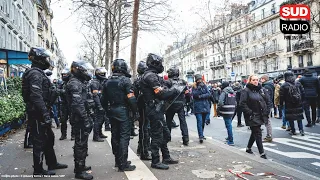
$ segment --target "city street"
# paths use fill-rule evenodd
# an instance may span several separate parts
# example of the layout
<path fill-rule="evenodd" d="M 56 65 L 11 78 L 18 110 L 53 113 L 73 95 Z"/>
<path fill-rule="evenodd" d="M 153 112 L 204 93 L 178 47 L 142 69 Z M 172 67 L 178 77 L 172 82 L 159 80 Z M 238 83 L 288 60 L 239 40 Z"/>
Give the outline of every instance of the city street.
<path fill-rule="evenodd" d="M 269 160 L 265 160 L 259 157 L 256 148 L 252 148 L 256 155 L 251 155 L 244 152 L 249 135 L 249 131 L 247 127 L 237 128 L 234 123 L 234 138 L 236 145 L 235 147 L 227 146 L 223 141 L 226 135 L 223 120 L 219 118 L 212 119 L 210 125 L 206 126 L 205 133 L 207 139 L 203 144 L 199 144 L 196 129 L 195 117 L 192 115 L 186 118 L 189 126 L 190 142 L 189 146 L 183 146 L 179 128 L 172 130 L 172 142 L 169 143 L 169 147 L 172 157 L 181 161 L 176 165 L 170 165 L 170 170 L 164 171 L 150 168 L 150 161 L 141 161 L 135 153 L 137 148 L 137 136 L 130 141 L 129 158 L 137 167 L 136 171 L 121 173 L 117 172 L 117 168 L 114 167 L 114 157 L 111 150 L 110 132 L 104 132 L 108 137 L 107 141 L 100 143 L 94 143 L 92 140 L 92 132 L 89 139 L 89 155 L 87 158 L 87 164 L 92 166 L 91 172 L 95 179 L 112 179 L 117 180 L 121 179 L 136 180 L 165 180 L 174 179 L 178 180 L 211 179 L 239 179 L 234 175 L 227 171 L 230 169 L 238 173 L 244 171 L 252 173 L 256 176 L 242 175 L 242 176 L 248 179 L 285 179 L 282 176 L 289 178 L 305 180 L 316 180 L 320 175 L 317 171 L 319 167 L 319 148 L 317 147 L 320 143 L 320 135 L 314 132 L 318 131 L 320 126 L 310 129 L 306 129 L 306 136 L 302 138 L 301 136 L 290 137 L 287 132 L 278 128 L 279 124 L 277 119 L 273 119 L 274 133 L 275 138 L 273 143 L 264 143 Z M 32 166 L 32 149 L 23 150 L 23 144 L 24 130 L 19 130 L 14 134 L 9 136 L 6 140 L 0 141 L 0 179 L 27 179 L 31 177 L 33 171 Z M 69 165 L 68 169 L 57 170 L 56 175 L 54 179 L 74 179 L 73 169 L 74 167 L 72 147 L 74 143 L 69 136 L 67 140 L 59 141 L 60 129 L 53 128 L 56 135 L 55 148 L 58 161 Z M 279 176 L 257 176 L 260 173 L 265 173 L 270 172 Z M 175 117 L 177 123 L 177 117 Z"/>
<path fill-rule="evenodd" d="M 298 170 L 315 176 L 320 177 L 320 124 L 318 124 L 314 127 L 310 128 L 304 127 L 305 132 L 305 136 L 303 138 L 298 132 L 296 136 L 290 136 L 287 131 L 281 129 L 282 120 L 274 118 L 272 118 L 273 138 L 273 143 L 264 143 L 264 148 L 266 152 L 268 159 L 293 168 Z M 213 119 L 211 115 L 211 124 L 205 127 L 205 131 L 204 132 L 206 137 L 223 142 L 227 136 L 227 132 L 222 117 L 214 118 Z M 233 133 L 234 137 L 235 147 L 244 152 L 248 142 L 250 135 L 251 131 L 246 127 L 237 127 L 237 118 L 235 117 L 233 121 Z M 188 128 L 194 131 L 198 130 L 197 129 L 196 124 L 196 119 L 194 115 L 190 115 L 187 119 L 188 124 Z M 253 150 L 255 154 L 259 154 L 256 145 L 254 144 Z M 263 130 L 263 139 L 266 135 L 266 128 L 262 126 Z M 303 122 L 304 123 L 308 122 L 305 119 Z M 244 119 L 242 119 L 242 123 L 244 124 Z M 297 123 L 296 126 L 297 129 Z"/>

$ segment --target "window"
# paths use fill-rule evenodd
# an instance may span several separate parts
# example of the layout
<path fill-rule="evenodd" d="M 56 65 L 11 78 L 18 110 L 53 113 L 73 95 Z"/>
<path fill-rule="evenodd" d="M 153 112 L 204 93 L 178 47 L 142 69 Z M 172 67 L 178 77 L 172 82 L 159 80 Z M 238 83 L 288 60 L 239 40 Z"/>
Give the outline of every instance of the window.
<path fill-rule="evenodd" d="M 256 40 L 256 30 L 254 29 L 253 28 L 252 33 L 253 40 Z"/>
<path fill-rule="evenodd" d="M 308 55 L 307 66 L 313 66 L 312 55 L 313 54 L 308 54 L 307 57 Z"/>
<path fill-rule="evenodd" d="M 278 70 L 279 63 L 278 65 L 278 59 L 276 58 L 274 58 L 274 70 Z"/>
<path fill-rule="evenodd" d="M 303 55 L 299 55 L 298 57 L 299 67 L 304 67 L 303 62 Z"/>
<path fill-rule="evenodd" d="M 4 48 L 5 47 L 6 37 L 5 27 L 3 26 L 1 26 L 0 33 L 0 48 Z"/>
<path fill-rule="evenodd" d="M 262 37 L 266 37 L 266 33 L 265 26 L 263 24 L 261 27 L 261 31 Z"/>
<path fill-rule="evenodd" d="M 288 65 L 291 66 L 292 66 L 292 57 L 288 57 Z"/>
<path fill-rule="evenodd" d="M 249 40 L 249 36 L 247 31 L 245 34 L 245 39 L 247 43 Z"/>
<path fill-rule="evenodd" d="M 274 34 L 276 30 L 275 22 L 273 21 L 270 22 L 271 30 L 272 34 Z"/>
<path fill-rule="evenodd" d="M 265 11 L 264 7 L 261 11 L 261 19 L 264 19 L 265 17 Z"/>
<path fill-rule="evenodd" d="M 275 14 L 276 13 L 275 4 L 276 3 L 273 3 L 271 9 L 272 14 Z"/>
<path fill-rule="evenodd" d="M 255 13 L 252 13 L 251 18 L 251 22 L 255 22 Z"/>

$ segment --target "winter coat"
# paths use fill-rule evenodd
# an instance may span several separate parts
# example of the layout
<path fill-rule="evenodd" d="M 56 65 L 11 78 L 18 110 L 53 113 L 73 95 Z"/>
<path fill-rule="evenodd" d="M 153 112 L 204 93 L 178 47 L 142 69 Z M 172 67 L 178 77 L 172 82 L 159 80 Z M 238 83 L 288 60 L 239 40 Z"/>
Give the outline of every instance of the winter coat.
<path fill-rule="evenodd" d="M 282 80 L 280 81 L 279 82 L 279 83 L 275 85 L 274 98 L 274 104 L 276 105 L 280 105 L 280 89 L 281 85 L 285 83 L 285 82 L 286 81 Z"/>
<path fill-rule="evenodd" d="M 236 92 L 236 99 L 238 105 L 240 101 L 241 92 L 243 88 L 240 86 L 234 86 L 233 90 Z"/>
<path fill-rule="evenodd" d="M 275 88 L 273 83 L 270 79 L 270 81 L 265 81 L 267 82 L 262 83 L 262 87 L 266 89 L 268 93 L 272 103 L 272 107 L 274 103 L 274 94 Z"/>
<path fill-rule="evenodd" d="M 269 95 L 265 89 L 260 85 L 256 86 L 252 84 L 247 84 L 246 88 L 241 92 L 240 102 L 240 106 L 242 109 L 244 113 L 245 122 L 247 126 L 257 126 L 265 124 L 268 120 L 268 116 L 269 116 L 272 104 L 271 103 Z"/>
<path fill-rule="evenodd" d="M 312 74 L 310 73 L 308 73 L 299 79 L 299 81 L 303 87 L 305 92 L 305 96 L 306 98 L 310 98 L 317 97 L 319 92 L 319 82 L 317 78 L 312 76 Z"/>
<path fill-rule="evenodd" d="M 232 118 L 235 112 L 236 106 L 237 105 L 236 98 L 236 93 L 230 86 L 223 89 L 221 94 L 219 98 L 218 107 L 219 114 L 226 118 Z M 226 99 L 228 95 L 235 97 L 232 99 L 231 100 L 235 101 L 233 102 L 226 102 Z"/>
<path fill-rule="evenodd" d="M 210 98 L 211 94 L 210 94 L 208 89 L 206 85 L 202 83 L 202 85 L 197 85 L 196 82 L 193 86 L 192 90 L 193 102 L 194 108 L 194 112 L 195 114 L 202 113 L 209 113 L 210 111 Z"/>
<path fill-rule="evenodd" d="M 303 101 L 305 94 L 304 88 L 302 86 L 299 82 L 295 82 L 293 75 L 285 80 L 286 81 L 280 88 L 280 107 L 284 107 L 285 109 L 285 113 L 284 115 L 286 120 L 289 121 L 300 120 L 304 119 L 303 112 Z M 288 91 L 289 93 L 289 87 L 290 85 L 294 85 L 298 87 L 301 94 L 302 100 L 298 103 L 292 103 Z"/>
<path fill-rule="evenodd" d="M 214 104 L 218 103 L 220 94 L 221 94 L 221 92 L 220 88 L 212 88 L 211 91 L 212 99 Z"/>

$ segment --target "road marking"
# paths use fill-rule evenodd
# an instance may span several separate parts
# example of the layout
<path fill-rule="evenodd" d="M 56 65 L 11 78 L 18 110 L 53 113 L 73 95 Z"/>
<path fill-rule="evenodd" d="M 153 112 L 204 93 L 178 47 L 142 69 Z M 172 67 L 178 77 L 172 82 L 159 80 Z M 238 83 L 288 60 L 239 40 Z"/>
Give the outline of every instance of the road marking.
<path fill-rule="evenodd" d="M 304 132 L 306 136 L 307 135 L 314 136 L 314 138 L 319 139 L 320 139 L 320 134 L 318 133 Z M 284 131 L 285 131 L 287 130 L 280 128 L 282 127 L 273 127 L 273 129 Z"/>
<path fill-rule="evenodd" d="M 130 160 L 134 166 L 135 165 L 136 165 L 136 169 L 133 171 L 125 171 L 126 177 L 127 175 L 128 180 L 158 180 L 150 170 L 140 159 L 133 151 L 129 146 L 128 151 L 128 160 Z M 111 147 L 112 147 L 111 142 L 111 132 L 106 132 L 107 136 L 108 136 L 107 141 L 110 146 Z"/>
<path fill-rule="evenodd" d="M 171 147 L 170 145 L 170 150 L 188 150 L 199 149 L 203 149 L 207 147 L 202 145 L 196 145 L 198 146 L 193 146 L 189 147 L 191 146 L 177 147 Z"/>
<path fill-rule="evenodd" d="M 301 141 L 299 142 L 295 141 L 291 139 L 283 138 L 274 138 L 273 141 L 279 143 L 294 147 L 299 148 L 306 150 L 311 151 L 318 153 L 320 153 L 320 150 L 311 148 L 310 147 L 302 146 L 297 144 L 293 144 L 295 143 L 304 144 L 302 145 L 316 146 L 314 145 L 310 143 L 306 143 Z M 320 146 L 319 145 L 317 146 L 316 147 Z"/>
<path fill-rule="evenodd" d="M 320 162 L 319 162 L 310 163 L 313 165 L 318 166 L 320 167 Z"/>
<path fill-rule="evenodd" d="M 313 139 L 317 139 L 317 137 L 305 136 L 292 136 L 292 138 L 296 139 L 303 140 L 316 143 L 320 143 L 320 141 L 319 142 L 320 139 L 320 138 L 318 138 L 319 140 L 315 140 Z M 319 147 L 319 146 L 320 145 L 316 146 Z"/>
<path fill-rule="evenodd" d="M 301 159 L 305 158 L 312 159 L 319 159 L 320 161 L 320 156 L 319 156 L 312 154 L 304 152 L 285 152 L 281 151 L 266 147 L 264 147 L 264 149 L 274 153 L 282 155 L 290 158 Z"/>

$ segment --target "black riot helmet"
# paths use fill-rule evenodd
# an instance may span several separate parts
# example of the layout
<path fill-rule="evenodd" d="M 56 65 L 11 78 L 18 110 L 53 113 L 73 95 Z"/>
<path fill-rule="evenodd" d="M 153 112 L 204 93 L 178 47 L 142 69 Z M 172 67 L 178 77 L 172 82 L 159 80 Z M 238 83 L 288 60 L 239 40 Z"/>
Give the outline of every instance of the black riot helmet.
<path fill-rule="evenodd" d="M 68 81 L 71 75 L 70 70 L 70 68 L 67 68 L 67 67 L 63 69 L 61 73 L 62 80 L 66 82 L 67 81 Z"/>
<path fill-rule="evenodd" d="M 125 60 L 123 59 L 115 59 L 112 63 L 112 68 L 111 68 L 113 73 L 121 73 L 126 74 L 124 75 L 130 78 L 131 76 L 129 72 L 130 71 L 128 66 Z"/>
<path fill-rule="evenodd" d="M 179 77 L 179 69 L 175 66 L 172 67 L 167 70 L 168 76 L 169 78 L 178 77 Z"/>
<path fill-rule="evenodd" d="M 43 70 L 48 69 L 52 66 L 51 63 L 53 62 L 50 59 L 50 58 L 52 55 L 52 53 L 50 51 L 40 47 L 32 47 L 29 52 L 28 54 L 28 58 L 32 63 L 32 65 L 39 68 Z"/>
<path fill-rule="evenodd" d="M 106 75 L 107 71 L 104 67 L 97 67 L 95 70 L 95 75 L 97 79 L 101 80 L 106 79 Z"/>
<path fill-rule="evenodd" d="M 149 53 L 147 59 L 146 63 L 149 69 L 150 68 L 155 69 L 158 73 L 162 73 L 164 70 L 163 64 L 162 64 L 163 62 L 163 58 L 155 54 Z"/>
<path fill-rule="evenodd" d="M 79 60 L 77 61 L 73 61 L 71 65 L 71 72 L 74 76 L 83 80 L 87 81 L 91 80 L 92 76 L 92 72 L 94 69 L 92 65 L 88 62 L 83 60 Z"/>
<path fill-rule="evenodd" d="M 138 65 L 137 70 L 138 74 L 140 75 L 144 74 L 145 70 L 148 68 L 146 64 L 146 62 L 142 61 L 140 61 Z"/>

